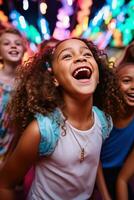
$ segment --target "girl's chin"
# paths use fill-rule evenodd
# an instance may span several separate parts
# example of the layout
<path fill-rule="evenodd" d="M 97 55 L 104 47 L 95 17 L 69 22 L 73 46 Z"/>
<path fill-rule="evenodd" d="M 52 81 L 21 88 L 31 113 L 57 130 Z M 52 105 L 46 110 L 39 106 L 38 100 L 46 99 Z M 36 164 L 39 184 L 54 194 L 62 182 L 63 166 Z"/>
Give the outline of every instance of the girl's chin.
<path fill-rule="evenodd" d="M 128 106 L 134 107 L 134 101 L 127 100 L 126 103 Z"/>

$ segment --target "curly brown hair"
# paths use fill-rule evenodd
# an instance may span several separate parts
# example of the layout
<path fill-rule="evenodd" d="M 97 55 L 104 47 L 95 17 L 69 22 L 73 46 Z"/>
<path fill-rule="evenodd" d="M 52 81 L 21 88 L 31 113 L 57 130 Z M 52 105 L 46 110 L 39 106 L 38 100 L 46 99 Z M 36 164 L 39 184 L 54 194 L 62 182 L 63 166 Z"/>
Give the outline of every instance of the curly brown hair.
<path fill-rule="evenodd" d="M 64 106 L 64 102 L 62 97 L 62 93 L 59 87 L 56 87 L 54 83 L 54 77 L 52 73 L 47 68 L 52 66 L 53 56 L 55 48 L 63 41 L 61 41 L 54 47 L 46 47 L 43 51 L 43 53 L 39 52 L 17 69 L 16 80 L 16 87 L 11 100 L 8 106 L 8 112 L 10 116 L 11 121 L 15 128 L 17 132 L 22 132 L 25 127 L 33 120 L 36 113 L 40 113 L 46 115 L 52 112 L 56 107 L 60 107 Z M 103 51 L 98 49 L 96 45 L 95 45 L 90 41 L 84 39 L 74 38 L 84 42 L 89 48 L 93 54 L 94 58 L 95 58 L 98 65 L 100 76 L 99 83 L 94 94 L 94 104 L 107 113 L 114 117 L 120 110 L 120 103 L 122 99 L 119 88 L 117 79 L 112 70 L 108 66 L 109 64 L 107 55 Z"/>

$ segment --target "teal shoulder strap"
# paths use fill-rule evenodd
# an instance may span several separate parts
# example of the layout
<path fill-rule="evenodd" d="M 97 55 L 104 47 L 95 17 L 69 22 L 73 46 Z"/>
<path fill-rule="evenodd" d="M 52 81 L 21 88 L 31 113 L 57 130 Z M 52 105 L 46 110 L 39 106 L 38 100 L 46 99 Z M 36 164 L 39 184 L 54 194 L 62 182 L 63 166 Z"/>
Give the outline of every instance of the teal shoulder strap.
<path fill-rule="evenodd" d="M 60 130 L 59 126 L 61 121 L 62 121 L 60 112 L 57 110 L 56 110 L 50 114 L 46 116 L 45 116 L 41 114 L 36 114 L 35 117 L 37 120 L 40 132 L 41 138 L 39 146 L 39 153 L 41 156 L 45 155 L 49 155 L 53 152 L 55 148 L 57 143 L 60 136 Z M 103 141 L 108 137 L 111 130 L 113 126 L 112 122 L 111 117 L 109 117 L 109 121 L 106 117 L 103 111 L 102 111 L 98 108 L 95 106 L 93 106 L 93 109 L 96 113 L 101 123 L 102 129 L 102 133 Z"/>
<path fill-rule="evenodd" d="M 36 114 L 35 117 L 37 120 L 40 132 L 41 138 L 39 146 L 39 155 L 41 156 L 46 155 L 50 155 L 54 150 L 59 138 L 60 134 L 60 130 L 58 121 L 60 120 L 60 114 L 58 110 L 55 110 L 55 111 L 50 114 L 51 115 L 45 116 L 41 114 Z"/>
<path fill-rule="evenodd" d="M 93 106 L 93 109 L 96 113 L 101 123 L 102 129 L 102 133 L 103 141 L 109 136 L 110 132 L 112 129 L 113 125 L 111 117 L 109 116 L 106 117 L 105 113 L 95 106 Z"/>

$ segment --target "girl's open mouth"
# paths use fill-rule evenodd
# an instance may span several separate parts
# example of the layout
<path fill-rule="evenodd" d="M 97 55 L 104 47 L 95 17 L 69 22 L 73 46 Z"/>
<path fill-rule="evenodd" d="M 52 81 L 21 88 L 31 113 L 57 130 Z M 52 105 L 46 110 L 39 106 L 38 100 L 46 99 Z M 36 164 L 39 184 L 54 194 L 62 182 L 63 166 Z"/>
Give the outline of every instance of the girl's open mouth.
<path fill-rule="evenodd" d="M 73 74 L 72 74 L 74 78 L 78 80 L 85 79 L 90 79 L 90 78 L 92 74 L 92 70 L 88 67 L 84 66 L 86 67 L 80 67 L 75 70 L 74 70 Z"/>

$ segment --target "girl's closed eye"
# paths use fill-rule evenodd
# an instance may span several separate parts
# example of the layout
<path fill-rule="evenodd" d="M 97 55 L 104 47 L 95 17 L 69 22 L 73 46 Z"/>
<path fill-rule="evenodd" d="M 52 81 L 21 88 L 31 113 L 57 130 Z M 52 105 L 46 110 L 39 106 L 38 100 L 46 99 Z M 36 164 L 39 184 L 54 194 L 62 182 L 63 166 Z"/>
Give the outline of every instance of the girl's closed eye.
<path fill-rule="evenodd" d="M 122 82 L 127 84 L 128 83 L 131 81 L 130 79 L 126 78 L 127 79 L 123 79 Z"/>
<path fill-rule="evenodd" d="M 66 60 L 71 58 L 72 57 L 71 54 L 66 54 L 62 56 L 62 59 L 66 59 Z"/>
<path fill-rule="evenodd" d="M 6 42 L 1 43 L 6 46 L 7 45 L 9 45 L 9 42 L 6 41 Z"/>
<path fill-rule="evenodd" d="M 87 51 L 83 51 L 82 55 L 83 53 L 83 56 L 89 57 L 93 57 L 92 53 L 90 51 L 86 50 Z"/>
<path fill-rule="evenodd" d="M 17 40 L 16 45 L 21 46 L 22 44 L 22 43 L 18 41 Z"/>
<path fill-rule="evenodd" d="M 92 57 L 92 54 L 89 52 L 87 52 L 83 54 L 84 56 L 88 57 Z"/>

